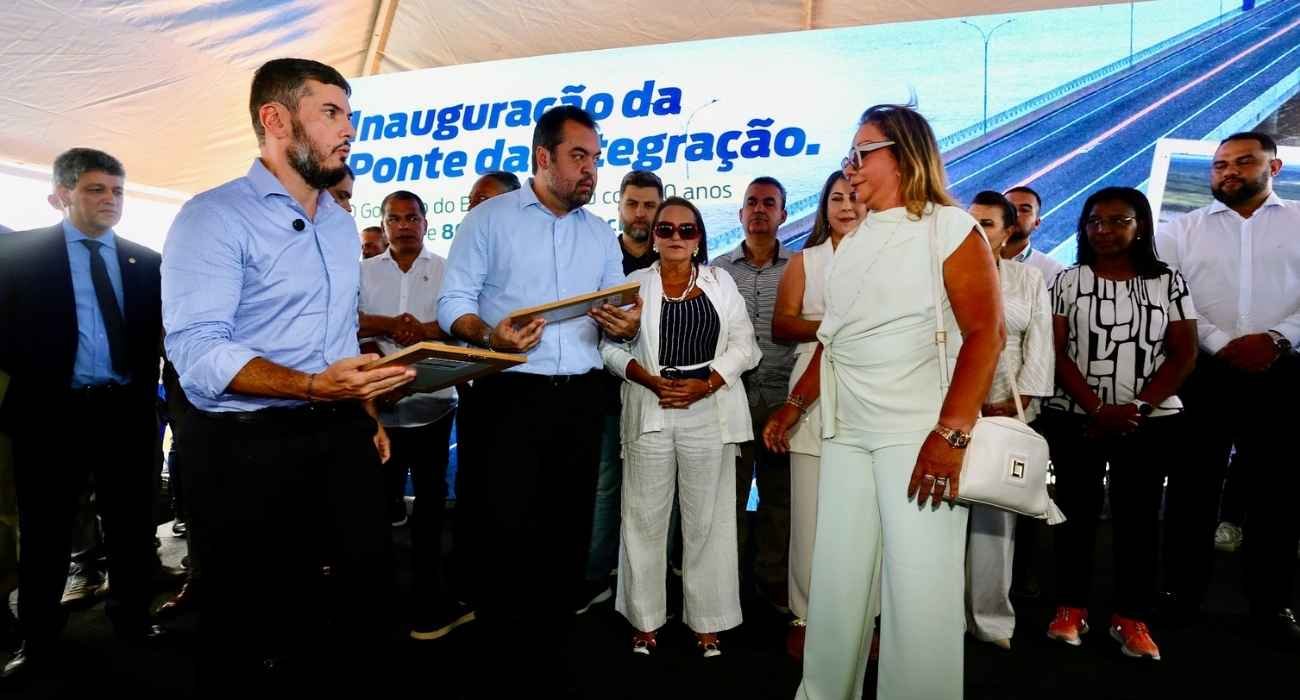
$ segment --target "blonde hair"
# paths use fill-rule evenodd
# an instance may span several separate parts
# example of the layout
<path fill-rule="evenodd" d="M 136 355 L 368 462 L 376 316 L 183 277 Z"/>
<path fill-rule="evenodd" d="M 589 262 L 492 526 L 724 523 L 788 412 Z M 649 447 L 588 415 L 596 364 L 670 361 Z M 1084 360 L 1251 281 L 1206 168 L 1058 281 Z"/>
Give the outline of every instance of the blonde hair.
<path fill-rule="evenodd" d="M 919 219 L 928 204 L 955 206 L 957 201 L 948 193 L 946 175 L 937 141 L 929 124 L 911 105 L 880 104 L 869 107 L 861 116 L 859 126 L 870 123 L 876 125 L 887 139 L 895 142 L 890 148 L 899 166 L 901 195 L 909 215 Z"/>

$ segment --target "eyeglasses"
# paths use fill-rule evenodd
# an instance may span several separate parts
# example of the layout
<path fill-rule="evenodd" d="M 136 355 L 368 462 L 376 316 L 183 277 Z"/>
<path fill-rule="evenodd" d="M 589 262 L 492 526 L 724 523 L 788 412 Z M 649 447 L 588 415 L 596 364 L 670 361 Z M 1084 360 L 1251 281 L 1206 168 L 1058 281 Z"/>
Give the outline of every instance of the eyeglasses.
<path fill-rule="evenodd" d="M 872 152 L 895 144 L 894 140 L 882 140 L 884 141 L 864 142 L 857 144 L 851 148 L 849 155 L 842 160 L 841 165 L 841 169 L 848 169 L 850 166 L 855 169 L 860 168 L 865 157 Z"/>
<path fill-rule="evenodd" d="M 1137 218 L 1130 216 L 1117 216 L 1104 218 L 1095 216 L 1086 219 L 1085 224 L 1088 229 L 1093 230 L 1098 230 L 1104 225 L 1110 230 L 1116 230 L 1126 228 L 1135 222 Z"/>
<path fill-rule="evenodd" d="M 671 239 L 676 232 L 682 240 L 694 240 L 699 236 L 700 231 L 694 223 L 685 223 L 677 225 L 667 222 L 660 222 L 654 226 L 653 231 L 656 237 L 664 239 Z"/>

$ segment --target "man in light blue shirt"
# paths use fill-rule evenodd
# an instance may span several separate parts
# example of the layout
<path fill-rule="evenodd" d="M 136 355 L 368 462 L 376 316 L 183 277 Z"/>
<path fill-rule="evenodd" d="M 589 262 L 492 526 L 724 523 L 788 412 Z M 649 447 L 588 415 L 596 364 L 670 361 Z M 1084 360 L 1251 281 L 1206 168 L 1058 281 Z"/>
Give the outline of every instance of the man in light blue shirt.
<path fill-rule="evenodd" d="M 485 634 L 517 634 L 540 623 L 562 637 L 576 610 L 583 609 L 584 569 L 590 534 L 604 401 L 603 364 L 597 345 L 602 332 L 618 337 L 635 337 L 640 324 L 640 303 L 627 310 L 606 306 L 585 317 L 549 324 L 538 318 L 517 328 L 507 318 L 512 311 L 602 289 L 623 282 L 622 255 L 612 228 L 584 208 L 595 190 L 600 145 L 594 119 L 577 107 L 556 107 L 539 118 L 533 137 L 534 176 L 521 189 L 481 202 L 464 218 L 450 251 L 438 311 L 439 325 L 465 341 L 497 351 L 526 353 L 529 361 L 507 372 L 483 378 L 462 396 L 460 444 L 464 491 L 472 496 L 472 528 L 480 538 L 479 609 L 484 623 L 497 626 Z M 558 652 L 552 647 L 529 650 L 541 673 L 549 673 L 568 664 L 540 658 Z M 503 674 L 502 681 L 537 682 L 531 674 Z M 527 586 L 516 583 L 520 574 L 531 577 Z"/>
<path fill-rule="evenodd" d="M 348 648 L 374 652 L 387 634 L 391 556 L 380 459 L 387 459 L 388 441 L 369 400 L 410 380 L 414 373 L 402 368 L 361 369 L 376 355 L 358 355 L 359 242 L 354 221 L 326 191 L 342 177 L 354 130 L 349 119 L 349 85 L 335 69 L 308 59 L 276 59 L 261 66 L 253 78 L 250 109 L 261 152 L 245 176 L 192 198 L 178 214 L 165 245 L 161 271 L 166 351 L 194 408 L 180 425 L 179 448 L 186 467 L 195 551 L 203 563 L 205 629 L 224 658 L 201 657 L 222 678 L 247 681 L 241 670 L 256 674 L 279 668 L 284 657 L 298 651 L 320 615 L 293 597 L 266 598 L 263 588 L 267 579 L 312 587 L 325 559 L 352 602 L 330 610 Z M 286 549 L 266 534 L 282 522 L 312 523 L 312 546 Z"/>

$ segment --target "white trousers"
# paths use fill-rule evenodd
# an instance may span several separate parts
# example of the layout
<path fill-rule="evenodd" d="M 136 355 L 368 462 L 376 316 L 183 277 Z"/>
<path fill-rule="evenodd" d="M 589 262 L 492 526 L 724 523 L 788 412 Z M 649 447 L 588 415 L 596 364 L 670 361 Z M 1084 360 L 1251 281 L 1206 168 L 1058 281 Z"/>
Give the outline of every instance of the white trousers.
<path fill-rule="evenodd" d="M 790 538 L 788 584 L 790 609 L 796 617 L 806 619 L 808 614 L 808 602 L 811 586 L 812 562 L 816 531 L 818 503 L 818 488 L 821 456 L 791 452 L 790 457 Z"/>
<path fill-rule="evenodd" d="M 715 400 L 709 396 L 684 409 L 665 410 L 663 431 L 643 434 L 624 448 L 621 539 L 616 608 L 637 629 L 649 632 L 664 625 L 667 618 L 666 588 L 667 543 L 674 491 L 678 494 L 683 542 L 684 621 L 695 633 L 719 632 L 739 625 L 742 620 L 739 591 L 735 505 L 736 444 L 722 444 Z"/>
<path fill-rule="evenodd" d="M 877 698 L 958 699 L 963 695 L 964 567 L 967 509 L 961 506 L 919 509 L 906 490 L 919 449 L 928 431 L 898 435 L 841 431 L 836 438 L 823 442 L 817 526 L 803 676 L 796 698 L 811 700 L 846 700 L 859 697 L 873 630 L 874 569 L 879 561 L 882 621 Z"/>
<path fill-rule="evenodd" d="M 966 606 L 968 629 L 976 638 L 986 642 L 1012 638 L 1015 625 L 1015 613 L 1010 600 L 1016 514 L 996 508 L 976 505 L 970 507 L 970 523 L 967 559 Z"/>

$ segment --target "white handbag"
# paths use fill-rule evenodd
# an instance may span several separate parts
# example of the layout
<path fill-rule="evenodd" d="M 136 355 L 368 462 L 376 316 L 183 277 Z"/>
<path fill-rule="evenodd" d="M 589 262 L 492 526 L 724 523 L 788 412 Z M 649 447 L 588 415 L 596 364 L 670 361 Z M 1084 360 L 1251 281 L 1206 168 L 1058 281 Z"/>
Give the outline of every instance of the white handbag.
<path fill-rule="evenodd" d="M 1008 417 L 978 417 L 964 456 L 958 488 L 958 501 L 967 504 L 980 504 L 1044 520 L 1053 525 L 1066 520 L 1047 492 L 1049 448 L 1046 440 L 1027 425 L 1014 372 L 1008 375 L 1019 420 Z M 940 368 L 940 401 L 946 397 L 950 381 L 943 304 L 944 294 L 937 228 L 937 207 L 932 212 L 930 226 L 931 272 L 936 322 L 935 336 Z"/>

